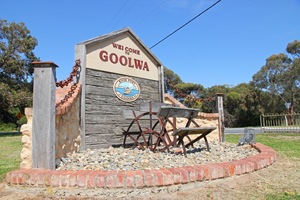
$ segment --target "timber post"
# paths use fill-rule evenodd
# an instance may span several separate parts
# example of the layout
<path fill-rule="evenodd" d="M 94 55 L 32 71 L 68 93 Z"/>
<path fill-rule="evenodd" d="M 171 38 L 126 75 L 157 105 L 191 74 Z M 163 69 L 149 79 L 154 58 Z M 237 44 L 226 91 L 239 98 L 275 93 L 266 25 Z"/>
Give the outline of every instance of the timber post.
<path fill-rule="evenodd" d="M 218 118 L 218 122 L 219 138 L 219 142 L 225 142 L 225 136 L 224 132 L 225 128 L 224 121 L 224 114 L 223 103 L 223 99 L 224 95 L 222 93 L 218 93 L 217 96 L 217 102 Z"/>
<path fill-rule="evenodd" d="M 51 62 L 33 62 L 34 70 L 33 110 L 32 138 L 32 167 L 34 168 L 55 169 L 55 123 L 56 107 L 55 109 L 56 101 L 56 69 L 57 65 Z"/>

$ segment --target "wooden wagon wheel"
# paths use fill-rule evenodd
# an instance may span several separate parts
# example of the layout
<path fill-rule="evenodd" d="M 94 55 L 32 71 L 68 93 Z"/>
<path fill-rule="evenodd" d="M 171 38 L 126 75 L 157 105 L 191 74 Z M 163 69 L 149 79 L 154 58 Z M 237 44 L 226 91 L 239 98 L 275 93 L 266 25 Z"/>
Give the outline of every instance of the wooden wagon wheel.
<path fill-rule="evenodd" d="M 135 112 L 133 111 L 134 118 L 128 127 L 126 131 L 124 131 L 124 139 L 123 146 L 125 146 L 127 137 L 131 138 L 134 142 L 133 147 L 137 147 L 137 145 L 140 149 L 145 150 L 145 148 L 149 148 L 152 151 L 156 151 L 159 146 L 162 146 L 162 149 L 168 149 L 168 144 L 166 141 L 165 137 L 165 133 L 166 131 L 162 129 L 162 122 L 160 118 L 158 117 L 156 112 L 152 112 L 151 108 L 150 106 L 150 111 L 148 112 L 143 113 L 137 116 Z"/>

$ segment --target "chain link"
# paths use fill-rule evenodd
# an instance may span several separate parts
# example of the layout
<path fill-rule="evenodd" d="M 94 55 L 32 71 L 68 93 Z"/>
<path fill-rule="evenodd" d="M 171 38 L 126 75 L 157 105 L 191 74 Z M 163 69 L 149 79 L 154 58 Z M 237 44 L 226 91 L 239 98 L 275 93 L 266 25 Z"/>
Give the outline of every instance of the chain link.
<path fill-rule="evenodd" d="M 68 84 L 72 82 L 74 77 L 77 75 L 77 72 L 80 66 L 80 61 L 79 59 L 75 61 L 75 66 L 74 64 L 73 68 L 72 72 L 71 72 L 69 77 L 65 80 L 57 82 L 56 83 L 56 87 L 60 87 L 62 88 L 66 86 L 68 86 Z"/>
<path fill-rule="evenodd" d="M 62 88 L 69 85 L 73 80 L 74 77 L 76 77 L 78 69 L 80 68 L 80 61 L 79 59 L 75 61 L 75 66 L 74 64 L 73 69 L 70 75 L 67 79 L 62 81 L 56 82 L 56 87 L 60 87 Z M 77 83 L 74 83 L 71 87 L 70 91 L 65 96 L 60 102 L 56 104 L 56 107 L 58 107 L 68 101 L 68 100 L 74 93 L 74 92 L 78 85 Z"/>
<path fill-rule="evenodd" d="M 186 100 L 194 102 L 202 102 L 215 101 L 215 97 L 202 98 L 198 98 L 192 95 L 185 94 L 183 91 L 179 90 L 176 86 L 172 84 L 170 80 L 166 78 L 167 79 L 165 79 L 167 83 L 175 92 L 176 93 L 181 97 L 184 98 L 186 98 Z"/>

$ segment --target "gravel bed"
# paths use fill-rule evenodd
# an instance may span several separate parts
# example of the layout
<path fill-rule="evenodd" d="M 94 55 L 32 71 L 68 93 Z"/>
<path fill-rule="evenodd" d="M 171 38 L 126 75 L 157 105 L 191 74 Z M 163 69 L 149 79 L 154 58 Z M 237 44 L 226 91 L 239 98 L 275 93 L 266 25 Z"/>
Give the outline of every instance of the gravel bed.
<path fill-rule="evenodd" d="M 176 153 L 179 149 L 171 149 L 170 153 L 160 152 L 154 153 L 148 149 L 143 151 L 136 148 L 135 149 L 118 147 L 120 148 L 113 148 L 88 150 L 77 153 L 68 154 L 66 158 L 62 158 L 57 170 L 83 170 L 81 169 L 90 170 L 143 170 L 189 166 L 197 164 L 217 163 L 239 160 L 254 155 L 258 154 L 258 151 L 249 145 L 238 146 L 237 144 L 227 143 L 220 143 L 217 141 L 212 141 L 209 143 L 210 147 L 210 152 L 206 151 L 205 144 L 203 141 L 194 144 L 194 148 L 187 149 L 187 157 L 180 153 Z"/>

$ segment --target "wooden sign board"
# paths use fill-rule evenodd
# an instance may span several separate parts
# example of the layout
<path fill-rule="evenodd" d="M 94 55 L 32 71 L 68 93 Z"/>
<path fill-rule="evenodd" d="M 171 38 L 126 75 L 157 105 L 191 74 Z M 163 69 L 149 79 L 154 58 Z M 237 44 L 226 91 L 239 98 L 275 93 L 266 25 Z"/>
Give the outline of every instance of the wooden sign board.
<path fill-rule="evenodd" d="M 106 147 L 121 144 L 123 139 L 122 130 L 126 128 L 131 121 L 126 120 L 122 113 L 126 110 L 139 110 L 140 105 L 150 101 L 157 102 L 163 102 L 163 68 L 161 63 L 156 57 L 128 27 L 78 44 L 75 50 L 75 58 L 81 60 L 81 67 L 79 81 L 82 85 L 81 104 L 81 145 L 82 149 L 90 149 Z"/>

